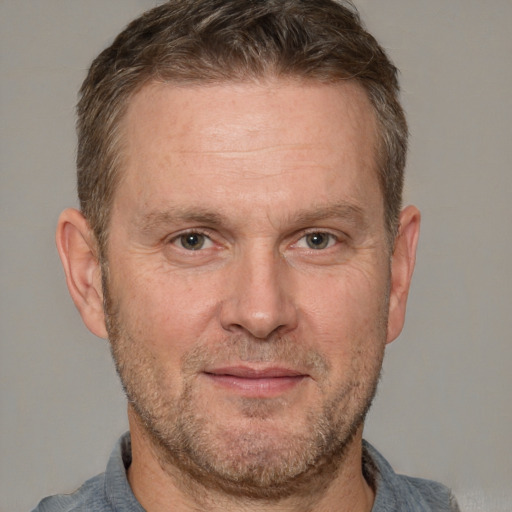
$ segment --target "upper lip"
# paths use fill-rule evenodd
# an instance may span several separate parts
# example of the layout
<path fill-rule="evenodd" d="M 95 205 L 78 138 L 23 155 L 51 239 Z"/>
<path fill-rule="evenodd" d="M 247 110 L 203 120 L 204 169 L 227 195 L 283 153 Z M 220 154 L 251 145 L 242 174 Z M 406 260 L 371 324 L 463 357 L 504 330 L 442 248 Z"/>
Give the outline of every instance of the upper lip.
<path fill-rule="evenodd" d="M 224 376 L 231 376 L 240 378 L 255 379 L 287 377 L 293 377 L 306 376 L 303 372 L 283 367 L 275 367 L 257 368 L 245 366 L 228 366 L 226 367 L 222 367 L 205 370 L 205 373 L 213 375 Z"/>

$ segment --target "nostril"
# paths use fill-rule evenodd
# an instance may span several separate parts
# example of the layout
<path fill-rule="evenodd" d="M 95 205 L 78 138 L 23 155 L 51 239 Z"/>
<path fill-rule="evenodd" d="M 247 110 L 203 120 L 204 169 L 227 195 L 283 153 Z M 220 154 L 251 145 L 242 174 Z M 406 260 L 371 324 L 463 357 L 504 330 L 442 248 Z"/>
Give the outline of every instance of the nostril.
<path fill-rule="evenodd" d="M 260 245 L 251 244 L 231 268 L 228 280 L 226 284 L 226 297 L 220 308 L 220 319 L 222 327 L 228 331 L 244 331 L 256 339 L 265 340 L 277 331 L 284 332 L 294 328 L 297 321 L 296 310 L 294 306 L 292 290 L 287 290 L 290 286 L 289 276 L 283 268 L 273 249 L 264 244 Z"/>
<path fill-rule="evenodd" d="M 233 333 L 238 332 L 243 332 L 255 339 L 265 341 L 277 333 L 284 333 L 294 329 L 297 324 L 297 314 L 294 307 L 290 304 L 281 304 L 270 310 L 268 307 L 266 311 L 252 309 L 246 305 L 239 303 L 234 303 L 230 304 L 224 304 L 221 314 L 221 325 L 225 330 Z"/>

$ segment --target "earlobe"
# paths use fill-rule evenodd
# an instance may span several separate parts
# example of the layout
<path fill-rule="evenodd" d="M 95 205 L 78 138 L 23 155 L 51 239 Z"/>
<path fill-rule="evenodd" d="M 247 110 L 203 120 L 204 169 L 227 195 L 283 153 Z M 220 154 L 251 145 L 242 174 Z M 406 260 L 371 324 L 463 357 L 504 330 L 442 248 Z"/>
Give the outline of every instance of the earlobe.
<path fill-rule="evenodd" d="M 101 338 L 107 338 L 103 308 L 103 297 L 101 279 L 101 270 L 97 255 L 95 239 L 88 223 L 80 211 L 74 209 L 65 209 L 59 217 L 56 235 L 56 242 L 58 250 L 65 272 L 67 285 L 71 296 L 84 322 L 90 331 Z"/>
<path fill-rule="evenodd" d="M 387 343 L 389 343 L 398 337 L 404 325 L 407 299 L 415 263 L 421 216 L 419 210 L 413 206 L 408 206 L 400 213 L 399 230 L 395 243 L 391 265 L 391 273 Z"/>

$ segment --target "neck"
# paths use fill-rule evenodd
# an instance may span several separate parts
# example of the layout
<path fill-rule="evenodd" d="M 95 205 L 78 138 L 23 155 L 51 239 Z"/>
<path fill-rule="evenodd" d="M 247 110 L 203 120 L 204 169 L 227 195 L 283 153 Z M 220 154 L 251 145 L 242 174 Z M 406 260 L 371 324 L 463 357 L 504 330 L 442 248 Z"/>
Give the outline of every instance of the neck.
<path fill-rule="evenodd" d="M 261 500 L 228 495 L 210 486 L 205 486 L 176 467 L 164 462 L 159 453 L 160 448 L 155 445 L 133 411 L 129 408 L 129 415 L 132 450 L 132 462 L 128 470 L 128 479 L 134 495 L 145 510 L 149 512 L 168 512 L 170 503 L 176 512 L 189 512 L 201 510 L 208 510 L 212 512 L 231 512 L 243 510 L 249 512 L 325 512 L 335 510 L 342 512 L 369 512 L 372 508 L 374 497 L 373 491 L 363 476 L 362 465 L 362 425 L 358 430 L 349 443 L 343 455 L 343 459 L 334 474 L 325 474 L 322 481 L 315 479 L 310 488 L 278 500 Z"/>

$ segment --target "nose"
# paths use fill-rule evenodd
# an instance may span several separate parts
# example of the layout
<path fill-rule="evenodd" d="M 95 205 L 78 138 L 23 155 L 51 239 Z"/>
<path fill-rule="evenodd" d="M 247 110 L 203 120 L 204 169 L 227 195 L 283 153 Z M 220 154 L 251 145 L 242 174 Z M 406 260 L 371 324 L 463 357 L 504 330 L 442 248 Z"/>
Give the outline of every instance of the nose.
<path fill-rule="evenodd" d="M 245 332 L 258 339 L 264 340 L 277 333 L 284 334 L 294 329 L 297 325 L 297 309 L 293 300 L 289 270 L 280 256 L 271 250 L 260 250 L 258 255 L 253 251 L 248 255 L 241 256 L 233 265 L 229 272 L 227 296 L 221 306 L 220 319 L 222 327 L 226 330 L 232 332 Z"/>

